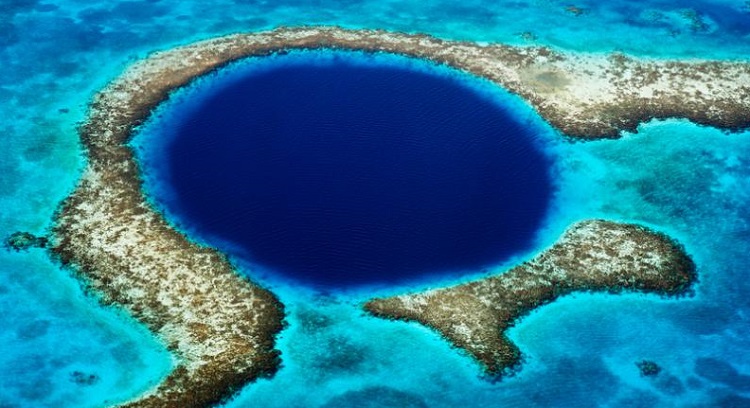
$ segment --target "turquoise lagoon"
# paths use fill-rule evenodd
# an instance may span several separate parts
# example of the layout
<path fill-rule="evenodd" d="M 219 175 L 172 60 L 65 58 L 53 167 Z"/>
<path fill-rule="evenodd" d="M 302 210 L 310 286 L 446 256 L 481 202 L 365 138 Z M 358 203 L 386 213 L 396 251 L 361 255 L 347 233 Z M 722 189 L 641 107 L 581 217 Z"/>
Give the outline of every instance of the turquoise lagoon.
<path fill-rule="evenodd" d="M 226 407 L 305 407 L 606 406 L 610 407 L 693 406 L 750 407 L 750 284 L 748 278 L 750 234 L 750 133 L 729 134 L 676 119 L 648 123 L 617 141 L 567 143 L 517 99 L 488 89 L 531 126 L 541 128 L 547 151 L 558 158 L 554 168 L 556 191 L 550 213 L 533 249 L 491 269 L 497 272 L 553 242 L 568 224 L 583 218 L 598 217 L 643 223 L 680 239 L 697 262 L 700 281 L 692 298 L 670 300 L 640 295 L 613 296 L 582 294 L 562 299 L 529 315 L 510 333 L 526 355 L 518 375 L 493 384 L 480 378 L 477 365 L 424 327 L 366 317 L 358 306 L 371 295 L 384 295 L 422 288 L 430 283 L 327 292 L 291 285 L 247 264 L 244 270 L 277 293 L 289 308 L 288 326 L 278 339 L 284 365 L 275 377 L 246 386 Z M 445 38 L 524 45 L 547 45 L 566 50 L 601 52 L 621 51 L 644 57 L 746 59 L 750 52 L 750 11 L 745 1 L 665 2 L 575 2 L 584 12 L 577 16 L 565 9 L 572 3 L 555 1 L 475 2 L 359 1 L 272 2 L 230 1 L 112 1 L 108 2 L 8 0 L 0 4 L 0 97 L 5 145 L 0 154 L 0 235 L 22 230 L 40 234 L 48 230 L 56 206 L 73 188 L 85 161 L 75 130 L 92 95 L 129 64 L 155 50 L 228 33 L 268 29 L 282 25 L 323 24 L 429 33 Z M 0 407 L 97 407 L 134 397 L 160 380 L 172 366 L 170 355 L 148 332 L 114 308 L 102 308 L 81 290 L 74 279 L 39 250 L 0 253 L 0 310 L 5 327 L 0 334 Z M 663 368 L 657 378 L 640 377 L 635 362 L 652 359 Z M 462 279 L 480 276 L 482 271 L 469 271 Z"/>

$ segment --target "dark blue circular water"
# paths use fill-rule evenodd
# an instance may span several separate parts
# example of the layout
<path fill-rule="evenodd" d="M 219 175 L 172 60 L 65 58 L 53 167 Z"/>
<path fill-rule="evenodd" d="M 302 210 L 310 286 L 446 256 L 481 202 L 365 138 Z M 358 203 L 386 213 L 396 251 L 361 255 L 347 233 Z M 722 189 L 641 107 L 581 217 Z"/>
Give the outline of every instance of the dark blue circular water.
<path fill-rule="evenodd" d="M 281 274 L 319 287 L 338 288 L 367 283 L 392 283 L 424 279 L 430 275 L 472 270 L 494 264 L 528 248 L 546 212 L 551 194 L 548 158 L 536 147 L 529 129 L 504 108 L 461 82 L 467 80 L 389 64 L 355 65 L 340 57 L 337 64 L 283 65 L 261 72 L 251 73 L 207 97 L 188 117 L 177 124 L 176 136 L 160 154 L 173 195 L 168 210 L 208 239 L 231 243 L 253 262 Z"/>

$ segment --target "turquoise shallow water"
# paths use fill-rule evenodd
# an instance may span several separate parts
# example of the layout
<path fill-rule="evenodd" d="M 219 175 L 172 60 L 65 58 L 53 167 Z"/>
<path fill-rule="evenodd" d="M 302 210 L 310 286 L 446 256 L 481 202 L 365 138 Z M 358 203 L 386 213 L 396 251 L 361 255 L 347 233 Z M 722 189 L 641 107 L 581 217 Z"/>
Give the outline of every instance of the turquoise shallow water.
<path fill-rule="evenodd" d="M 405 288 L 371 288 L 334 295 L 309 292 L 271 280 L 259 270 L 249 271 L 276 291 L 289 308 L 289 325 L 279 341 L 285 365 L 274 378 L 249 385 L 227 407 L 461 406 L 750 406 L 750 349 L 748 279 L 750 232 L 748 209 L 750 133 L 729 135 L 678 120 L 646 124 L 623 140 L 568 144 L 550 134 L 548 147 L 561 157 L 557 170 L 559 189 L 552 215 L 539 239 L 538 248 L 550 244 L 571 221 L 594 216 L 645 223 L 681 239 L 698 264 L 700 281 L 693 298 L 665 301 L 653 296 L 576 295 L 539 310 L 519 324 L 511 333 L 525 353 L 525 364 L 516 377 L 494 384 L 480 379 L 474 363 L 423 327 L 368 318 L 357 307 L 370 294 L 388 294 Z M 748 6 L 742 1 L 671 2 L 579 2 L 584 11 L 579 17 L 565 10 L 570 2 L 548 1 L 509 2 L 325 1 L 305 2 L 181 1 L 39 2 L 7 0 L 0 5 L 0 107 L 5 145 L 0 154 L 0 235 L 22 230 L 43 234 L 58 203 L 73 187 L 84 164 L 75 129 L 92 94 L 131 62 L 153 50 L 226 33 L 300 24 L 325 24 L 426 32 L 447 38 L 527 44 L 546 44 L 570 50 L 604 52 L 617 50 L 650 57 L 666 56 L 741 59 L 750 54 Z M 5 328 L 0 335 L 0 407 L 98 407 L 139 394 L 169 371 L 171 358 L 147 332 L 113 309 L 103 309 L 81 292 L 67 270 L 61 270 L 39 250 L 16 254 L 0 251 L 0 311 Z M 640 378 L 634 363 L 643 359 L 658 361 L 664 371 L 655 379 Z M 515 110 L 530 121 L 539 120 L 516 100 Z M 523 32 L 531 32 L 536 39 L 524 39 Z"/>

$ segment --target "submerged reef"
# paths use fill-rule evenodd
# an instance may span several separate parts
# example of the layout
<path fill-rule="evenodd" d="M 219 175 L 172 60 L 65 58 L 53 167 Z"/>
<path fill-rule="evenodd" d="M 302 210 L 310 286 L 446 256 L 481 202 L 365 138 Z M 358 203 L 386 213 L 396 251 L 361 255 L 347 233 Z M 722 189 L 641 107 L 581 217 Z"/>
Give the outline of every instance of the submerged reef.
<path fill-rule="evenodd" d="M 234 60 L 292 50 L 333 48 L 396 53 L 448 65 L 486 78 L 525 98 L 540 115 L 567 136 L 588 139 L 617 137 L 621 130 L 634 130 L 639 123 L 652 118 L 681 117 L 729 130 L 750 126 L 750 66 L 745 63 L 700 61 L 690 62 L 640 60 L 621 55 L 587 55 L 560 52 L 541 47 L 517 47 L 446 41 L 423 35 L 335 28 L 281 28 L 270 32 L 229 35 L 153 54 L 131 66 L 94 97 L 80 135 L 89 160 L 77 188 L 59 208 L 48 247 L 64 264 L 71 265 L 83 282 L 105 303 L 122 307 L 150 329 L 175 354 L 175 368 L 162 383 L 126 406 L 137 407 L 176 406 L 205 406 L 220 401 L 247 382 L 274 372 L 279 363 L 273 340 L 282 327 L 283 307 L 274 295 L 241 277 L 222 253 L 194 244 L 174 229 L 145 200 L 139 166 L 128 143 L 134 131 L 172 91 Z M 531 262 L 499 277 L 426 294 L 379 300 L 368 303 L 368 310 L 383 316 L 424 321 L 473 354 L 493 373 L 514 365 L 519 352 L 502 334 L 513 321 L 534 307 L 575 290 L 610 290 L 635 289 L 669 294 L 682 292 L 694 278 L 692 263 L 667 239 L 639 228 L 597 221 L 576 225 L 560 243 Z"/>
<path fill-rule="evenodd" d="M 63 264 L 72 266 L 88 290 L 96 294 L 103 303 L 122 307 L 151 330 L 175 356 L 175 367 L 157 388 L 149 391 L 138 400 L 124 405 L 130 407 L 188 407 L 207 406 L 222 400 L 249 381 L 276 371 L 279 362 L 278 354 L 273 348 L 275 335 L 282 329 L 283 307 L 273 294 L 253 284 L 236 272 L 225 256 L 212 249 L 201 247 L 187 240 L 147 205 L 142 194 L 137 165 L 130 149 L 120 143 L 89 149 L 88 165 L 78 187 L 59 210 L 51 250 Z M 81 132 L 85 141 L 121 135 L 132 130 L 132 126 L 123 126 L 95 109 Z M 104 91 L 103 95 L 115 95 L 116 102 L 112 103 L 102 96 L 98 101 L 100 109 L 107 109 L 115 118 L 139 101 L 121 93 L 111 94 Z"/>
<path fill-rule="evenodd" d="M 636 363 L 636 365 L 640 372 L 641 376 L 648 377 L 653 377 L 659 374 L 662 370 L 660 366 L 656 363 L 652 361 L 648 360 L 643 360 Z"/>
<path fill-rule="evenodd" d="M 31 248 L 45 248 L 48 243 L 48 238 L 43 236 L 36 236 L 28 232 L 20 231 L 12 234 L 6 238 L 5 243 L 6 248 L 17 251 L 27 250 Z"/>
<path fill-rule="evenodd" d="M 282 28 L 268 32 L 239 34 L 207 40 L 157 53 L 131 66 L 109 89 L 134 95 L 140 102 L 140 108 L 109 119 L 124 124 L 138 122 L 147 116 L 149 110 L 167 97 L 168 92 L 234 60 L 296 49 L 318 49 L 331 48 L 393 53 L 429 60 L 454 67 L 487 79 L 524 98 L 544 119 L 568 136 L 585 139 L 614 138 L 623 130 L 634 131 L 639 123 L 655 118 L 682 117 L 697 123 L 732 130 L 750 128 L 750 63 L 719 61 L 677 61 L 636 58 L 617 53 L 608 55 L 561 52 L 544 47 L 516 47 L 499 44 L 481 45 L 476 43 L 448 41 L 420 34 L 409 34 L 372 30 L 352 30 L 329 27 L 313 28 Z M 99 143 L 108 144 L 110 139 L 89 142 L 90 149 Z M 98 97 L 92 106 L 96 111 Z"/>
<path fill-rule="evenodd" d="M 509 340 L 506 333 L 520 318 L 537 308 L 567 294 L 582 291 L 604 291 L 614 293 L 625 291 L 635 291 L 668 295 L 685 294 L 696 279 L 695 265 L 679 245 L 663 234 L 653 232 L 641 226 L 598 220 L 582 221 L 570 227 L 557 243 L 531 260 L 499 275 L 453 287 L 406 295 L 371 300 L 364 305 L 367 311 L 379 317 L 419 322 L 438 331 L 453 344 L 465 350 L 482 364 L 488 375 L 497 376 L 507 373 L 518 366 L 521 356 L 518 347 Z"/>

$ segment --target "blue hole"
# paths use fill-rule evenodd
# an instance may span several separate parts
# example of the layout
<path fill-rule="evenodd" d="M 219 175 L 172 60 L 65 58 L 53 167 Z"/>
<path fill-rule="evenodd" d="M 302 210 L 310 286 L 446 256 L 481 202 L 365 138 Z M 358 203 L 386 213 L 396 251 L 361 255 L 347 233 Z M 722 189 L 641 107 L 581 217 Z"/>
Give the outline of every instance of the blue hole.
<path fill-rule="evenodd" d="M 329 63 L 283 63 L 283 56 L 271 68 L 249 71 L 226 82 L 200 97 L 200 83 L 190 112 L 159 124 L 172 129 L 173 137 L 146 162 L 146 173 L 152 171 L 168 183 L 160 200 L 159 188 L 151 192 L 183 225 L 220 248 L 229 242 L 234 254 L 287 278 L 328 289 L 370 284 L 401 283 L 485 268 L 529 248 L 547 211 L 551 195 L 550 160 L 540 149 L 532 127 L 517 118 L 511 110 L 466 83 L 478 80 L 467 75 L 448 75 L 412 67 L 354 53 L 335 52 Z M 150 170 L 148 162 L 159 163 Z"/>

